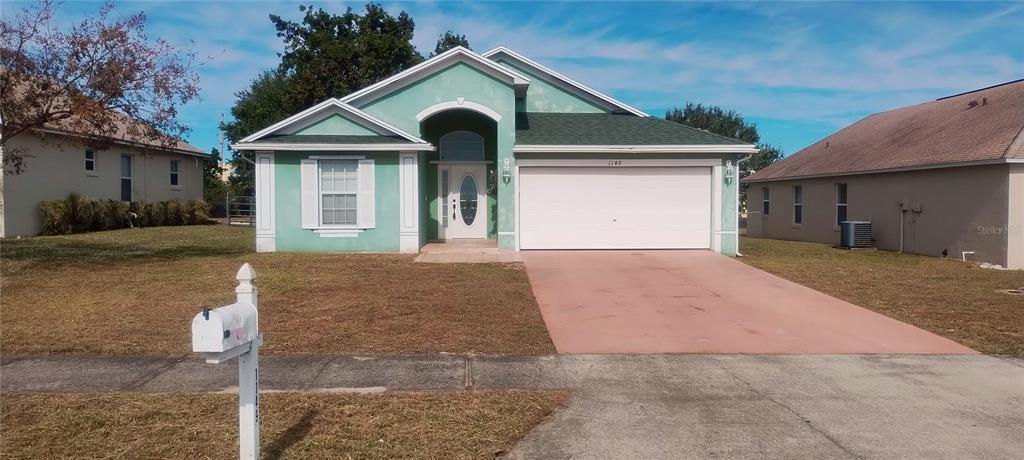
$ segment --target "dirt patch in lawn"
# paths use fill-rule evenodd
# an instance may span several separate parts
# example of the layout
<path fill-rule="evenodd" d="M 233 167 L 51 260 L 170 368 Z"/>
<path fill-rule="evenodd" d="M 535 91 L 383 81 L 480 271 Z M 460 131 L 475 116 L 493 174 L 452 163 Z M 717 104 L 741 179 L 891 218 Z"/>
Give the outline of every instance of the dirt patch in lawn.
<path fill-rule="evenodd" d="M 122 233 L 122 239 L 90 251 L 80 251 L 78 259 L 57 256 L 42 237 L 30 242 L 36 249 L 10 248 L 4 240 L 0 340 L 0 352 L 11 354 L 43 353 L 190 354 L 190 319 L 204 306 L 217 306 L 233 301 L 234 275 L 243 262 L 250 262 L 257 272 L 260 301 L 260 323 L 266 339 L 263 353 L 346 353 L 439 352 L 505 354 L 535 354 L 555 352 L 521 264 L 418 264 L 408 255 L 293 253 L 254 254 L 244 251 L 252 230 L 242 233 L 220 226 L 234 236 L 234 245 L 225 243 L 215 227 L 211 242 L 191 233 L 196 229 L 177 228 L 189 232 L 185 235 L 154 229 Z M 54 238 L 52 242 L 71 247 L 79 236 Z M 113 255 L 119 245 L 129 254 L 119 259 Z M 211 257 L 203 247 L 213 246 Z"/>
<path fill-rule="evenodd" d="M 1024 286 L 1024 272 L 982 269 L 973 264 L 931 257 L 874 250 L 840 250 L 821 244 L 746 238 L 741 240 L 742 261 L 779 276 L 940 335 L 982 352 L 995 354 L 1024 355 L 1024 301 L 1019 297 L 996 291 Z"/>
<path fill-rule="evenodd" d="M 445 393 L 389 393 L 370 395 L 289 393 L 272 393 L 261 396 L 262 454 L 269 458 L 489 458 L 508 449 L 561 403 L 566 395 L 562 392 L 512 391 L 469 391 Z M 237 458 L 237 396 L 224 394 L 94 394 L 79 395 L 2 394 L 2 445 L 5 458 L 64 458 L 69 457 L 110 458 Z"/>

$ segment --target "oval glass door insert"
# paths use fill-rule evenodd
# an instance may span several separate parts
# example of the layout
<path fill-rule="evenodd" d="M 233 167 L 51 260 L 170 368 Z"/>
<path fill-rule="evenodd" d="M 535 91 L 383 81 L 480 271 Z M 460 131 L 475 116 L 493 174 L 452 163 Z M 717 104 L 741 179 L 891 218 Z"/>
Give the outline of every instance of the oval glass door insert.
<path fill-rule="evenodd" d="M 463 178 L 459 191 L 460 207 L 462 218 L 466 226 L 472 226 L 476 216 L 478 203 L 477 196 L 477 186 L 476 181 L 472 175 L 467 174 Z"/>

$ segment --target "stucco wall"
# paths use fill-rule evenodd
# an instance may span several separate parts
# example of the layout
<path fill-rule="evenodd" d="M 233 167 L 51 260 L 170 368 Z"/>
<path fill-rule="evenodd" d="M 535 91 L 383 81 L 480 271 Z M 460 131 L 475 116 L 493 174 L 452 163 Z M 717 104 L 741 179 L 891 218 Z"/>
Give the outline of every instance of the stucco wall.
<path fill-rule="evenodd" d="M 407 132 L 422 136 L 421 127 L 415 116 L 421 111 L 438 103 L 456 101 L 460 99 L 484 105 L 499 114 L 502 118 L 497 123 L 496 165 L 502 165 L 505 159 L 512 161 L 512 149 L 515 139 L 515 94 L 511 86 L 460 62 L 417 82 L 357 108 L 359 108 Z M 514 183 L 505 184 L 499 181 L 497 204 L 497 225 L 498 247 L 505 248 L 514 248 Z"/>
<path fill-rule="evenodd" d="M 978 166 L 798 180 L 751 183 L 748 192 L 748 236 L 839 244 L 839 230 L 836 224 L 836 183 L 846 183 L 848 190 L 848 220 L 866 220 L 872 222 L 872 235 L 878 248 L 898 251 L 900 244 L 900 221 L 904 222 L 904 251 L 937 256 L 946 248 L 951 257 L 960 257 L 962 251 L 975 251 L 972 260 L 1006 265 L 1009 181 L 1008 165 Z M 803 224 L 793 225 L 793 185 L 803 186 Z M 761 215 L 762 187 L 768 187 L 771 206 L 769 216 Z M 897 201 L 902 201 L 908 209 L 920 206 L 921 212 L 900 213 Z"/>
<path fill-rule="evenodd" d="M 364 230 L 354 237 L 325 237 L 309 229 L 302 229 L 301 212 L 301 188 L 300 161 L 312 155 L 324 155 L 330 153 L 320 152 L 295 152 L 277 151 L 275 155 L 274 179 L 275 201 L 276 251 L 305 251 L 328 252 L 340 251 L 359 252 L 398 252 L 400 248 L 400 212 L 398 152 L 343 152 L 347 154 L 358 154 L 374 160 L 374 179 L 375 221 L 374 228 Z"/>
<path fill-rule="evenodd" d="M 66 198 L 72 191 L 94 199 L 120 199 L 120 158 L 123 153 L 134 156 L 133 200 L 159 201 L 170 200 L 186 201 L 203 197 L 202 171 L 204 159 L 192 156 L 151 151 L 125 146 L 116 146 L 108 150 L 96 151 L 96 170 L 87 174 L 85 167 L 85 148 L 70 138 L 49 137 L 45 143 L 35 136 L 20 136 L 10 142 L 26 148 L 29 154 L 25 162 L 25 173 L 5 177 L 3 185 L 4 201 L 3 215 L 4 223 L 4 236 L 22 236 L 39 234 L 40 228 L 38 205 L 41 201 Z M 180 187 L 172 189 L 170 182 L 170 159 L 180 159 L 179 181 Z"/>
<path fill-rule="evenodd" d="M 1008 242 L 1007 247 L 1007 267 L 1017 269 L 1024 269 L 1024 164 L 1010 164 L 1009 185 L 1008 218 L 1007 233 Z"/>
<path fill-rule="evenodd" d="M 543 76 L 513 64 L 503 59 L 498 59 L 498 63 L 514 70 L 527 76 L 531 81 L 525 97 L 517 99 L 517 111 L 526 112 L 574 113 L 603 113 L 609 111 L 604 108 L 588 100 L 564 90 L 545 80 Z"/>

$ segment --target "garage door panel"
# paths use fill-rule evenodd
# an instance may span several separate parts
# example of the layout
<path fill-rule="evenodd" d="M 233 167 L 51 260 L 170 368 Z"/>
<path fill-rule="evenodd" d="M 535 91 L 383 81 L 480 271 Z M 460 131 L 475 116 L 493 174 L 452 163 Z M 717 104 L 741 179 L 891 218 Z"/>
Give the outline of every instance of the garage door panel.
<path fill-rule="evenodd" d="M 711 199 L 710 168 L 609 168 L 525 167 L 520 169 L 520 244 L 523 249 L 611 249 L 710 248 L 710 207 Z"/>

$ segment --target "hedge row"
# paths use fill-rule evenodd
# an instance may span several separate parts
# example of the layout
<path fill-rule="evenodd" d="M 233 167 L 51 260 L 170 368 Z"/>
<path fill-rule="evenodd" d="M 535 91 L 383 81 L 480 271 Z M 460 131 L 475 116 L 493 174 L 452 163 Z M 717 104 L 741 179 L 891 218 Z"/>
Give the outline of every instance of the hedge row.
<path fill-rule="evenodd" d="M 66 199 L 40 202 L 40 211 L 42 223 L 42 233 L 46 235 L 55 235 L 135 227 L 197 225 L 209 223 L 210 206 L 204 200 L 191 200 L 185 203 L 174 201 L 153 202 L 137 201 L 131 203 L 109 199 L 99 200 L 84 198 L 74 192 Z"/>

